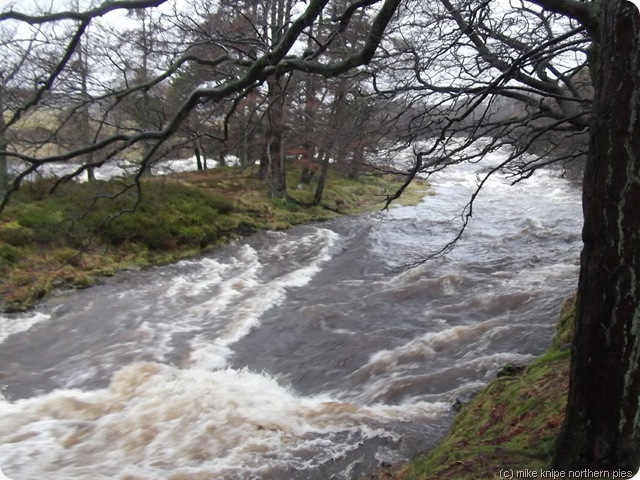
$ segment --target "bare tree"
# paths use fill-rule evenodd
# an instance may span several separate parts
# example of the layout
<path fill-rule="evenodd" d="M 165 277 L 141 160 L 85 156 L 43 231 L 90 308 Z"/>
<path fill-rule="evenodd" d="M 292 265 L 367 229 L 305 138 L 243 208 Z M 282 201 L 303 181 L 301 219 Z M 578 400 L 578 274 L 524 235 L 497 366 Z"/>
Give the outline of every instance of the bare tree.
<path fill-rule="evenodd" d="M 0 132 L 2 132 L 0 135 L 0 198 L 4 198 L 9 184 L 9 176 L 7 158 L 5 151 L 7 150 L 8 144 L 4 134 L 5 126 L 4 116 L 5 106 L 5 77 L 4 72 L 0 72 Z"/>
<path fill-rule="evenodd" d="M 411 174 L 432 173 L 460 161 L 475 161 L 496 148 L 508 145 L 512 153 L 480 178 L 478 191 L 489 176 L 500 170 L 512 173 L 514 182 L 527 178 L 540 168 L 555 163 L 564 164 L 588 152 L 584 177 L 584 245 L 578 289 L 577 325 L 572 347 L 571 383 L 566 417 L 554 459 L 554 467 L 562 470 L 637 471 L 640 464 L 640 299 L 637 293 L 640 264 L 637 201 L 640 196 L 640 119 L 635 113 L 640 95 L 637 67 L 640 56 L 640 20 L 635 7 L 623 1 L 536 0 L 512 2 L 507 9 L 503 3 L 440 0 L 436 9 L 432 3 L 416 16 L 421 4 L 412 4 L 412 15 L 405 31 L 417 26 L 424 35 L 394 32 L 387 57 L 379 61 L 391 67 L 381 71 L 377 91 L 427 106 L 412 119 L 409 138 L 425 140 L 428 146 L 418 151 Z M 475 193 L 465 211 L 463 228 L 472 216 Z M 391 83 L 386 75 L 392 75 L 394 88 L 384 88 Z M 566 148 L 566 138 L 575 141 Z M 533 148 L 539 155 L 527 155 Z"/>
<path fill-rule="evenodd" d="M 406 108 L 397 118 L 408 128 L 399 138 L 407 144 L 422 141 L 407 181 L 419 173 L 430 174 L 457 162 L 479 160 L 489 152 L 508 145 L 513 153 L 479 180 L 479 187 L 498 170 L 511 172 L 514 183 L 555 162 L 563 164 L 586 153 L 579 142 L 590 135 L 584 187 L 584 241 L 578 297 L 577 328 L 573 345 L 571 383 L 567 415 L 554 464 L 560 469 L 638 469 L 640 458 L 640 301 L 638 290 L 640 259 L 637 201 L 640 197 L 640 116 L 635 114 L 639 98 L 640 20 L 634 7 L 619 0 L 515 0 L 510 2 L 459 0 L 358 0 L 347 5 L 321 0 L 271 3 L 270 32 L 254 19 L 256 2 L 234 2 L 238 16 L 255 32 L 245 37 L 212 36 L 216 56 L 203 56 L 189 47 L 169 46 L 162 63 L 143 76 L 129 77 L 116 51 L 106 52 L 105 77 L 113 77 L 92 93 L 92 105 L 100 112 L 101 136 L 85 145 L 62 151 L 20 146 L 20 121 L 59 102 L 59 83 L 69 69 L 88 27 L 118 10 L 153 9 L 169 2 L 165 0 L 109 1 L 82 12 L 63 11 L 48 14 L 0 13 L 0 22 L 16 22 L 30 27 L 32 35 L 3 45 L 12 73 L 4 73 L 3 99 L 8 113 L 0 134 L 4 144 L 13 143 L 15 148 L 2 148 L 0 155 L 17 171 L 2 199 L 0 211 L 28 176 L 55 162 L 69 162 L 91 154 L 92 162 L 76 164 L 59 183 L 81 175 L 88 168 L 101 166 L 145 146 L 134 177 L 126 187 L 141 190 L 140 178 L 198 108 L 219 112 L 226 136 L 231 117 L 251 94 L 261 107 L 253 110 L 272 117 L 266 134 L 273 170 L 280 175 L 282 156 L 284 82 L 295 72 L 332 78 L 357 69 L 368 68 L 374 79 L 370 91 Z M 157 122 L 133 125 L 120 106 L 146 95 L 160 94 L 182 69 L 194 63 L 205 63 L 217 73 L 186 95 L 182 104 L 170 111 L 158 108 Z M 359 17 L 369 19 L 360 41 L 339 43 Z M 45 47 L 47 35 L 60 23 L 71 27 L 69 36 L 54 39 L 56 48 Z M 465 225 L 472 216 L 475 194 L 463 214 Z M 286 193 L 286 185 L 274 185 L 274 194 Z M 318 25 L 319 19 L 332 19 L 328 28 Z M 574 147 L 566 148 L 566 137 L 575 139 Z M 526 155 L 534 148 L 539 155 Z"/>
<path fill-rule="evenodd" d="M 501 2 L 443 1 L 434 3 L 406 2 L 402 6 L 411 11 L 411 15 L 402 16 L 397 29 L 391 31 L 386 52 L 376 62 L 376 92 L 406 106 L 411 116 L 405 119 L 407 130 L 401 140 L 416 149 L 416 164 L 409 169 L 412 175 L 422 174 L 429 175 L 455 163 L 479 160 L 488 153 L 504 147 L 511 148 L 507 159 L 487 172 L 480 185 L 498 171 L 511 173 L 514 182 L 527 178 L 537 169 L 553 164 L 565 165 L 585 156 L 593 91 L 589 77 L 588 52 L 591 42 L 587 27 L 582 23 L 524 0 L 512 2 L 510 7 Z M 460 237 L 473 212 L 474 194 L 464 212 Z M 448 251 L 457 238 L 440 252 Z M 397 194 L 389 197 L 389 201 L 397 198 Z"/>
<path fill-rule="evenodd" d="M 296 16 L 278 27 L 276 36 L 265 37 L 265 45 L 258 48 L 226 49 L 214 59 L 204 59 L 208 64 L 221 70 L 231 66 L 236 69 L 236 76 L 216 79 L 195 89 L 177 110 L 156 124 L 138 128 L 126 124 L 112 126 L 100 140 L 71 150 L 49 155 L 30 155 L 23 152 L 4 151 L 9 158 L 23 162 L 26 167 L 16 176 L 2 206 L 28 176 L 50 163 L 66 162 L 91 153 L 94 159 L 92 165 L 83 164 L 64 177 L 64 181 L 79 175 L 92 166 L 99 167 L 141 146 L 147 146 L 132 185 L 139 190 L 139 181 L 161 151 L 162 146 L 174 136 L 194 109 L 202 105 L 226 105 L 233 110 L 243 98 L 270 79 L 298 70 L 325 76 L 332 76 L 366 63 L 371 59 L 380 42 L 385 28 L 394 14 L 400 0 L 367 0 L 352 4 L 334 20 L 335 31 L 346 30 L 354 13 L 361 9 L 371 9 L 375 15 L 365 43 L 328 62 L 324 61 L 325 55 L 330 51 L 336 35 L 316 39 L 314 50 L 303 55 L 294 53 L 294 48 L 303 34 L 313 25 L 328 4 L 328 0 L 314 0 L 300 8 Z M 52 67 L 47 73 L 32 99 L 16 107 L 5 128 L 10 130 L 27 111 L 40 107 L 44 95 L 56 91 L 56 82 L 67 69 L 89 24 L 117 10 L 130 10 L 155 7 L 167 2 L 146 0 L 130 2 L 106 2 L 95 8 L 82 12 L 61 12 L 31 15 L 15 12 L 0 13 L 0 21 L 25 22 L 30 25 L 51 25 L 62 21 L 75 26 L 64 48 L 52 61 Z M 198 60 L 189 50 L 183 51 L 174 50 L 165 61 L 163 67 L 146 76 L 129 76 L 117 52 L 111 52 L 110 74 L 116 79 L 106 89 L 93 95 L 95 102 L 104 111 L 103 120 L 105 124 L 111 122 L 120 106 L 160 89 L 182 67 Z M 287 17 L 277 11 L 276 15 Z"/>
<path fill-rule="evenodd" d="M 64 84 L 64 94 L 68 100 L 61 108 L 60 117 L 61 131 L 56 139 L 59 145 L 63 145 L 67 148 L 75 148 L 80 147 L 91 138 L 95 136 L 92 126 L 92 120 L 90 111 L 91 95 L 89 89 L 91 70 L 89 55 L 90 39 L 89 28 L 86 33 L 78 42 L 75 54 L 65 75 L 61 76 L 61 80 Z M 90 165 L 87 169 L 87 177 L 89 181 L 95 180 L 94 169 Z M 71 5 L 72 11 L 81 11 L 81 5 L 79 0 L 75 0 Z M 92 164 L 92 154 L 90 153 L 83 158 L 79 159 L 82 163 Z M 72 121 L 64 121 L 67 116 L 73 117 Z"/>

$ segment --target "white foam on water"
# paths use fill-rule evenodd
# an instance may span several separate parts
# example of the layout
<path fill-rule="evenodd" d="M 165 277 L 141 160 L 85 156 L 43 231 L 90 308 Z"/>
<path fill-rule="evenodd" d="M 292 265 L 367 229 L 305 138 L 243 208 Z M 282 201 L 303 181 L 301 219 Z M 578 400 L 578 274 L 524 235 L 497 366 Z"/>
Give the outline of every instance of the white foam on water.
<path fill-rule="evenodd" d="M 113 298 L 119 303 L 135 305 L 135 309 L 120 314 L 127 327 L 126 339 L 133 338 L 139 343 L 133 348 L 140 351 L 143 358 L 166 362 L 180 354 L 183 363 L 196 364 L 203 368 L 224 368 L 228 357 L 232 352 L 230 346 L 248 334 L 259 324 L 264 313 L 285 301 L 288 289 L 305 286 L 330 258 L 339 235 L 329 229 L 315 228 L 301 238 L 275 233 L 266 234 L 268 242 L 261 248 L 245 244 L 231 250 L 233 254 L 229 256 L 214 256 L 182 261 L 171 267 L 155 269 L 152 280 L 138 285 L 126 291 L 125 298 Z M 112 357 L 117 361 L 118 352 L 127 356 L 132 350 L 128 345 L 117 344 Z M 278 267 L 277 272 L 265 272 L 265 265 L 272 268 L 274 258 L 283 260 L 275 263 Z M 79 371 L 74 381 L 81 381 L 88 376 Z M 176 351 L 176 340 L 181 344 Z M 296 248 L 296 254 L 288 256 Z"/>
<path fill-rule="evenodd" d="M 4 474 L 1 469 L 0 467 L 0 480 L 12 480 L 10 479 L 4 475 Z"/>
<path fill-rule="evenodd" d="M 493 319 L 474 324 L 450 327 L 437 332 L 428 332 L 421 336 L 414 338 L 403 344 L 392 349 L 375 352 L 361 369 L 375 371 L 393 368 L 407 359 L 419 359 L 423 360 L 436 355 L 441 351 L 459 344 L 471 344 L 488 331 L 496 327 L 499 320 Z"/>
<path fill-rule="evenodd" d="M 138 172 L 139 166 L 136 162 L 124 160 L 115 160 L 95 169 L 93 173 L 96 179 L 101 180 L 109 180 L 115 178 L 120 178 L 133 175 Z M 193 171 L 197 169 L 197 164 L 195 158 L 190 158 L 186 159 L 181 159 L 163 160 L 156 163 L 152 166 L 153 175 L 165 175 L 173 173 Z M 67 162 L 59 162 L 43 165 L 38 171 L 38 176 L 49 177 L 59 177 L 71 174 L 77 170 L 81 165 Z M 14 162 L 14 169 L 17 171 L 25 170 L 26 164 L 19 162 Z M 87 176 L 85 173 L 75 178 L 79 182 L 87 182 Z M 208 166 L 213 167 L 217 166 L 217 162 L 208 161 Z M 34 173 L 27 178 L 38 178 Z M 2 4 L 2 0 L 0 0 L 0 7 Z"/>
<path fill-rule="evenodd" d="M 432 365 L 428 362 L 415 363 L 412 367 L 413 374 L 408 373 L 406 364 L 403 370 L 391 371 L 380 374 L 374 371 L 371 378 L 359 394 L 350 398 L 364 402 L 396 402 L 404 408 L 409 404 L 424 405 L 433 405 L 437 402 L 445 401 L 447 406 L 461 393 L 480 389 L 485 386 L 495 375 L 498 370 L 507 364 L 527 365 L 533 361 L 536 357 L 532 355 L 503 352 L 480 356 L 476 355 L 466 359 L 462 358 L 448 365 Z M 456 379 L 454 388 L 449 387 L 454 384 L 449 379 Z"/>
<path fill-rule="evenodd" d="M 382 401 L 386 403 L 393 403 L 405 398 L 411 398 L 417 401 L 427 401 L 442 400 L 444 395 L 457 385 L 467 388 L 469 384 L 490 381 L 494 374 L 507 363 L 529 364 L 535 357 L 531 355 L 499 350 L 504 334 L 516 335 L 515 330 L 531 328 L 533 325 L 522 326 L 508 323 L 506 317 L 498 317 L 474 324 L 447 327 L 447 322 L 437 322 L 445 328 L 436 332 L 428 332 L 407 341 L 391 349 L 380 350 L 372 354 L 367 362 L 350 375 L 354 382 L 362 387 L 358 393 L 349 397 L 367 403 Z M 540 325 L 540 330 L 547 329 L 547 325 Z"/>
<path fill-rule="evenodd" d="M 116 373 L 107 389 L 87 392 L 61 390 L 39 397 L 13 402 L 0 401 L 0 462 L 6 474 L 15 480 L 45 478 L 52 480 L 110 478 L 216 478 L 230 472 L 238 474 L 237 478 L 247 478 L 275 465 L 313 468 L 354 448 L 365 438 L 392 436 L 384 427 L 384 421 L 409 420 L 419 416 L 424 421 L 442 413 L 446 406 L 442 404 L 365 407 L 324 397 L 302 397 L 270 376 L 244 370 L 225 369 L 212 371 L 191 368 L 183 370 L 158 363 L 142 362 L 124 367 Z"/>
<path fill-rule="evenodd" d="M 157 299 L 155 309 L 158 305 L 169 304 L 167 311 L 176 311 L 177 305 L 181 315 L 163 319 L 151 312 L 140 324 L 137 330 L 152 340 L 156 357 L 162 361 L 172 350 L 171 343 L 176 336 L 182 333 L 197 332 L 205 328 L 221 328 L 226 320 L 223 314 L 237 299 L 259 283 L 258 276 L 261 267 L 256 250 L 245 244 L 238 252 L 237 255 L 225 262 L 212 258 L 203 258 L 196 261 L 179 262 L 178 267 L 193 264 L 193 268 L 186 273 L 160 279 L 166 286 L 162 298 Z"/>
<path fill-rule="evenodd" d="M 218 310 L 225 308 L 242 289 L 243 283 L 253 284 L 261 267 L 256 250 L 247 244 L 237 250 L 236 256 L 226 261 L 208 257 L 200 258 L 196 261 L 190 260 L 179 262 L 178 265 L 190 265 L 198 266 L 197 270 L 178 276 L 172 276 L 165 297 L 170 298 L 192 298 L 204 293 L 211 292 L 216 286 L 225 290 L 216 292 L 219 304 L 214 306 Z M 204 308 L 208 307 L 205 303 Z"/>
<path fill-rule="evenodd" d="M 226 364 L 226 360 L 231 353 L 230 346 L 249 334 L 251 330 L 260 324 L 262 315 L 272 308 L 282 303 L 286 297 L 288 289 L 305 286 L 321 268 L 322 264 L 330 259 L 332 248 L 340 235 L 331 230 L 319 228 L 312 235 L 297 241 L 298 247 L 302 244 L 312 245 L 319 244 L 323 246 L 311 255 L 307 263 L 300 265 L 291 265 L 293 269 L 273 278 L 261 280 L 256 274 L 245 279 L 239 278 L 233 279 L 226 288 L 231 290 L 226 295 L 229 300 L 234 299 L 233 306 L 225 313 L 228 317 L 223 328 L 216 338 L 212 340 L 203 335 L 198 335 L 191 343 L 192 351 L 190 357 L 191 364 L 203 368 L 223 368 Z M 273 255 L 281 255 L 286 257 L 288 249 L 295 247 L 281 241 L 277 246 L 278 252 L 269 252 Z M 234 295 L 233 292 L 238 292 L 238 285 L 242 286 L 243 296 Z"/>
<path fill-rule="evenodd" d="M 0 315 L 0 343 L 3 343 L 9 336 L 27 331 L 37 324 L 44 322 L 50 319 L 50 315 L 40 312 L 37 312 L 26 315 L 22 315 L 10 318 L 6 317 Z"/>

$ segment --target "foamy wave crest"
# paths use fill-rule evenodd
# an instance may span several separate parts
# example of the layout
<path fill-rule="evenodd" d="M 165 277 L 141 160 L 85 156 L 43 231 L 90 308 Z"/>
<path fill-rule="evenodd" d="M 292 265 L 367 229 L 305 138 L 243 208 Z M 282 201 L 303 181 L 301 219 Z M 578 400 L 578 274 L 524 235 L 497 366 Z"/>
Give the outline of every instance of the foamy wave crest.
<path fill-rule="evenodd" d="M 230 346 L 249 334 L 253 328 L 259 325 L 263 314 L 284 301 L 288 288 L 298 288 L 306 285 L 321 268 L 322 264 L 331 259 L 331 250 L 340 235 L 329 229 L 316 229 L 314 233 L 302 239 L 274 242 L 274 247 L 262 255 L 274 256 L 286 258 L 293 249 L 309 249 L 304 262 L 283 261 L 286 269 L 272 276 L 260 277 L 257 273 L 259 256 L 256 256 L 256 263 L 251 275 L 231 279 L 221 287 L 221 291 L 214 300 L 219 308 L 219 297 L 230 299 L 224 304 L 227 320 L 216 338 L 212 340 L 203 335 L 197 336 L 191 343 L 192 351 L 190 357 L 191 363 L 201 368 L 223 368 L 226 364 L 226 359 L 231 353 Z M 233 306 L 227 304 L 234 299 Z M 300 258 L 299 254 L 294 258 Z"/>
<path fill-rule="evenodd" d="M 50 319 L 50 315 L 41 312 L 37 312 L 27 316 L 22 316 L 11 318 L 0 316 L 0 343 L 4 342 L 10 335 L 21 333 L 27 331 L 35 325 Z"/>
<path fill-rule="evenodd" d="M 392 349 L 381 350 L 371 355 L 368 362 L 350 375 L 354 383 L 362 386 L 359 393 L 350 397 L 360 402 L 369 403 L 401 404 L 407 401 L 430 402 L 446 401 L 451 398 L 453 388 L 459 386 L 468 387 L 489 381 L 496 372 L 507 363 L 528 364 L 534 357 L 527 354 L 498 351 L 504 334 L 513 335 L 514 329 L 521 329 L 516 325 L 500 325 L 503 319 L 497 318 L 475 324 L 450 327 L 437 332 L 428 332 Z"/>
<path fill-rule="evenodd" d="M 402 345 L 393 349 L 379 351 L 372 355 L 368 363 L 361 368 L 370 374 L 380 370 L 386 370 L 400 363 L 415 362 L 423 362 L 433 356 L 437 356 L 439 352 L 458 345 L 469 345 L 493 328 L 497 327 L 497 320 L 492 319 L 481 323 L 451 327 L 438 332 L 429 332 Z"/>
<path fill-rule="evenodd" d="M 226 475 L 230 478 L 260 477 L 260 471 L 285 465 L 299 469 L 311 468 L 345 453 L 366 438 L 385 436 L 384 421 L 419 414 L 423 419 L 431 408 L 433 416 L 442 412 L 443 405 L 424 405 L 412 411 L 395 407 L 365 407 L 320 397 L 301 397 L 291 390 L 278 384 L 274 378 L 244 370 L 183 370 L 156 363 L 136 363 L 121 369 L 113 378 L 109 388 L 93 392 L 55 391 L 45 396 L 9 403 L 0 401 L 0 463 L 9 478 L 84 479 L 129 478 L 141 479 L 218 478 Z"/>
<path fill-rule="evenodd" d="M 528 364 L 536 358 L 531 355 L 504 352 L 488 355 L 457 362 L 448 366 L 441 366 L 432 370 L 422 369 L 424 373 L 416 374 L 393 375 L 375 379 L 368 383 L 361 394 L 356 397 L 360 401 L 394 403 L 402 406 L 408 403 L 429 404 L 433 402 L 452 401 L 463 392 L 477 390 L 491 380 L 497 370 L 509 363 L 523 365 Z M 457 384 L 455 388 L 449 388 Z"/>

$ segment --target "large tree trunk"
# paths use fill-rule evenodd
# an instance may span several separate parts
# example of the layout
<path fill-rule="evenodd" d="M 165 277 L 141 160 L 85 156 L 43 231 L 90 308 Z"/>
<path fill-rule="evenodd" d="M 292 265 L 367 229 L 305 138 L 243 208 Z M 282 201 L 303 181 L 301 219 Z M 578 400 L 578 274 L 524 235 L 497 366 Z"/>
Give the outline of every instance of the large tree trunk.
<path fill-rule="evenodd" d="M 0 71 L 0 151 L 6 151 L 8 147 L 8 143 L 5 138 L 4 104 L 5 86 L 5 81 L 3 73 Z M 6 155 L 0 152 L 0 202 L 2 202 L 8 190 L 9 182 L 8 164 Z"/>
<path fill-rule="evenodd" d="M 200 149 L 199 140 L 196 138 L 192 140 L 192 146 L 196 160 L 197 171 L 202 171 L 203 167 L 201 157 L 201 153 Z"/>
<path fill-rule="evenodd" d="M 577 309 L 577 324 L 573 346 L 570 388 L 566 418 L 558 442 L 553 467 L 564 470 L 592 469 L 596 470 L 617 469 L 637 471 L 640 463 L 640 171 L 640 18 L 635 6 L 619 0 L 602 2 L 601 26 L 592 67 L 596 91 L 588 157 L 583 188 L 584 227 Z"/>
<path fill-rule="evenodd" d="M 91 98 L 89 94 L 88 84 L 89 78 L 89 71 L 86 48 L 82 41 L 78 41 L 77 49 L 79 57 L 78 59 L 81 87 L 82 100 L 84 104 L 81 109 L 80 144 L 90 138 L 94 137 L 91 126 L 91 122 L 89 110 L 89 105 Z M 95 181 L 95 170 L 93 166 L 89 166 L 93 163 L 93 153 L 89 153 L 85 156 L 84 163 L 89 165 L 86 170 L 87 174 L 87 180 L 90 182 Z M 80 11 L 79 2 L 76 2 L 76 10 Z"/>
<path fill-rule="evenodd" d="M 9 179 L 8 164 L 6 155 L 0 152 L 0 202 L 4 201 L 4 197 L 7 193 L 9 185 Z M 5 151 L 7 148 L 7 143 L 2 137 L 2 133 L 0 133 L 0 151 Z"/>
<path fill-rule="evenodd" d="M 272 78 L 267 81 L 268 87 L 268 96 L 270 100 L 269 110 L 267 114 L 268 126 L 268 138 L 261 157 L 259 172 L 259 178 L 266 179 L 269 186 L 270 196 L 278 198 L 287 198 L 283 144 L 284 118 L 284 102 L 286 93 L 281 83 L 281 78 Z"/>

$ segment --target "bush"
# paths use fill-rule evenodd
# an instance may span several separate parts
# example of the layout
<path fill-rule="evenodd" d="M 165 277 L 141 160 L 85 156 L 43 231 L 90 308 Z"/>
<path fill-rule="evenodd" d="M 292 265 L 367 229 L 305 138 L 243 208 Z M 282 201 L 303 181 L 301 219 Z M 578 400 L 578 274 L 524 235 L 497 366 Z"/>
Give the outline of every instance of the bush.
<path fill-rule="evenodd" d="M 0 259 L 4 263 L 15 263 L 21 258 L 22 254 L 20 250 L 14 246 L 7 243 L 0 243 Z"/>
<path fill-rule="evenodd" d="M 29 205 L 17 212 L 16 219 L 19 225 L 25 227 L 32 228 L 47 227 L 58 224 L 64 220 L 64 213 L 59 210 L 50 210 L 38 204 L 32 204 L 34 205 Z"/>
<path fill-rule="evenodd" d="M 142 198 L 135 211 L 122 214 L 118 213 L 134 204 L 136 198 L 133 194 L 121 197 L 115 202 L 102 202 L 101 209 L 91 213 L 92 222 L 97 223 L 97 218 L 104 217 L 108 214 L 118 214 L 114 219 L 103 223 L 99 228 L 100 235 L 106 242 L 116 245 L 126 241 L 140 243 L 152 250 L 171 250 L 182 246 L 195 247 L 205 246 L 218 239 L 219 229 L 227 227 L 234 228 L 233 222 L 224 226 L 220 225 L 223 218 L 235 210 L 233 203 L 228 200 L 183 183 L 167 181 L 151 181 L 145 188 Z"/>
<path fill-rule="evenodd" d="M 42 202 L 42 204 L 38 203 L 23 205 L 15 209 L 15 222 L 12 222 L 3 228 L 1 236 L 6 241 L 11 244 L 17 246 L 35 242 L 42 245 L 51 243 L 60 237 L 65 228 L 65 212 L 51 204 Z"/>
<path fill-rule="evenodd" d="M 21 226 L 16 222 L 11 222 L 4 225 L 0 232 L 0 241 L 13 246 L 18 247 L 30 244 L 34 242 L 34 235 L 32 230 Z"/>

